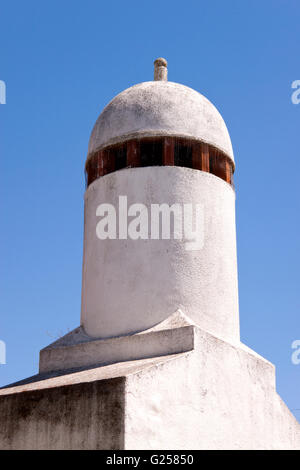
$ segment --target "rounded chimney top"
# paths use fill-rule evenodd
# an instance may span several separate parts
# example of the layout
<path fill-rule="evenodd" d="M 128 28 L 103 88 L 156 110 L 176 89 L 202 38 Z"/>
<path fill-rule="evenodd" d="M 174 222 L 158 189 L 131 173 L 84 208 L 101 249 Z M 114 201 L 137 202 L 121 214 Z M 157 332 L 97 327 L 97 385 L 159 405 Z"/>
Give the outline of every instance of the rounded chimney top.
<path fill-rule="evenodd" d="M 161 57 L 154 60 L 154 80 L 137 84 L 123 91 L 112 99 L 104 109 L 98 118 L 92 131 L 89 143 L 86 167 L 90 161 L 94 161 L 100 151 L 104 151 L 118 145 L 122 145 L 135 139 L 139 140 L 168 138 L 175 139 L 184 139 L 190 143 L 195 142 L 209 146 L 212 154 L 216 154 L 216 159 L 223 160 L 226 156 L 234 170 L 234 157 L 230 137 L 224 120 L 213 104 L 197 91 L 178 83 L 167 81 L 167 60 Z M 104 175 L 109 170 L 103 169 Z M 116 157 L 118 161 L 124 159 Z M 218 153 L 222 154 L 220 159 Z"/>
<path fill-rule="evenodd" d="M 135 85 L 117 95 L 104 109 L 96 121 L 90 137 L 87 160 L 99 151 L 110 146 L 134 139 L 157 137 L 169 137 L 193 139 L 207 144 L 224 153 L 234 163 L 234 157 L 230 137 L 223 118 L 213 104 L 198 92 L 186 86 L 165 80 L 155 80 Z"/>

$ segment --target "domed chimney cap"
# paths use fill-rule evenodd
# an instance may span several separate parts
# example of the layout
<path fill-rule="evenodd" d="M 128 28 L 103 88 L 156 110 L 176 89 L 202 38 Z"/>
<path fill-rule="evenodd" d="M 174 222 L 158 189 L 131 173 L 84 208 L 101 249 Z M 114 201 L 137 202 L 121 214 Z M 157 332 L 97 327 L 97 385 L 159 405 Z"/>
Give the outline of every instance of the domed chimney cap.
<path fill-rule="evenodd" d="M 96 152 L 111 145 L 120 144 L 131 139 L 149 137 L 174 137 L 190 139 L 206 143 L 219 150 L 234 162 L 233 151 L 229 134 L 222 116 L 211 102 L 198 92 L 184 85 L 167 81 L 167 60 L 160 58 L 154 61 L 154 81 L 140 83 L 129 88 L 117 95 L 104 109 L 98 118 L 92 131 L 89 144 L 87 160 Z"/>

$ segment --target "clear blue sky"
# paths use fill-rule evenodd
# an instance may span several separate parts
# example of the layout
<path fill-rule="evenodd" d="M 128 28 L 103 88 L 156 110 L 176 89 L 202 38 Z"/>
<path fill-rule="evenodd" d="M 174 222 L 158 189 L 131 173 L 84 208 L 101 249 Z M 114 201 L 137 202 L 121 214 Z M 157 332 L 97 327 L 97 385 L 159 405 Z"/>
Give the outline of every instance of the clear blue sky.
<path fill-rule="evenodd" d="M 299 59 L 300 4 L 297 0 L 232 1 L 140 1 L 5 1 L 1 0 L 0 42 L 2 47 L 0 77 L 7 84 L 7 105 L 0 105 L 1 196 L 1 301 L 0 338 L 7 343 L 7 365 L 0 365 L 0 386 L 37 373 L 39 350 L 58 336 L 79 325 L 80 313 L 84 177 L 83 171 L 90 131 L 101 109 L 119 92 L 135 83 L 152 79 L 154 58 L 164 56 L 169 61 L 169 80 L 186 84 L 207 96 L 222 113 L 231 135 L 236 159 L 237 224 L 241 333 L 242 341 L 276 364 L 278 390 L 291 409 L 300 408 L 300 367 L 291 363 L 291 342 L 300 338 L 299 251 L 300 175 L 299 136 L 300 106 L 291 103 L 291 83 L 300 78 Z M 300 411 L 294 413 L 300 418 Z"/>

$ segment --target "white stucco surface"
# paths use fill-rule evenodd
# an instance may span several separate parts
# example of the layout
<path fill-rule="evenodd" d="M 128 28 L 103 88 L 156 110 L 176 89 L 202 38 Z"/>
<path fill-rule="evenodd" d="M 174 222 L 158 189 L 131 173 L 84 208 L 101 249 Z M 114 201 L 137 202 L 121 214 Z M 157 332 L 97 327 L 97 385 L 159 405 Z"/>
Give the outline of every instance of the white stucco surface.
<path fill-rule="evenodd" d="M 113 338 L 103 339 L 92 338 L 85 333 L 81 327 L 74 330 L 47 347 L 40 351 L 40 360 L 39 369 L 40 373 L 103 365 L 124 361 L 128 361 L 174 354 L 189 351 L 194 348 L 194 324 L 180 311 L 176 312 L 167 319 L 155 327 L 132 335 Z"/>
<path fill-rule="evenodd" d="M 126 395 L 125 436 L 124 449 L 130 449 L 248 449 L 300 449 L 300 426 L 276 392 L 275 383 L 275 370 L 273 365 L 247 348 L 231 345 L 196 328 L 195 350 L 162 363 L 158 363 L 153 367 L 141 372 L 129 376 L 126 382 L 125 391 Z"/>
<path fill-rule="evenodd" d="M 97 120 L 91 134 L 88 150 L 88 157 L 95 151 L 107 146 L 132 138 L 150 136 L 171 136 L 192 138 L 210 144 L 224 152 L 234 162 L 232 146 L 229 134 L 223 118 L 213 104 L 206 98 L 195 90 L 181 84 L 165 81 L 152 81 L 138 84 L 122 92 L 113 99 L 104 109 Z"/>
<path fill-rule="evenodd" d="M 148 167 L 127 169 L 109 174 L 97 180 L 88 187 L 85 196 L 85 220 L 81 324 L 88 335 L 93 337 L 104 338 L 129 334 L 148 329 L 161 322 L 180 309 L 203 329 L 229 341 L 239 341 L 238 295 L 235 222 L 235 194 L 231 186 L 216 176 L 197 170 L 179 167 Z M 203 247 L 195 251 L 187 251 L 185 241 L 174 239 L 163 240 L 99 239 L 96 234 L 96 226 L 100 218 L 96 216 L 97 206 L 102 203 L 109 203 L 117 207 L 119 195 L 127 196 L 128 206 L 134 203 L 143 203 L 149 210 L 152 203 L 163 204 L 200 204 L 203 208 Z"/>
<path fill-rule="evenodd" d="M 62 375 L 42 374 L 0 391 L 0 449 L 147 449 L 151 450 L 227 449 L 300 449 L 300 426 L 276 392 L 274 365 L 242 344 L 230 344 L 192 325 L 195 339 L 193 349 L 189 352 L 152 358 L 128 361 L 76 372 L 67 371 Z"/>

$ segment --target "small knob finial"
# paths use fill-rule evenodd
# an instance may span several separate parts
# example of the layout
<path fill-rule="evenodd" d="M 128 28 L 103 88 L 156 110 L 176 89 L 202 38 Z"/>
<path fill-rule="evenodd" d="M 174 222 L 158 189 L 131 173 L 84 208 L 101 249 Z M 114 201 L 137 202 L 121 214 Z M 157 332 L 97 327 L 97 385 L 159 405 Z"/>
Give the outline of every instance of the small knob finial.
<path fill-rule="evenodd" d="M 154 80 L 157 81 L 167 81 L 167 76 L 168 72 L 167 67 L 167 63 L 166 59 L 162 58 L 157 58 L 154 62 Z"/>

